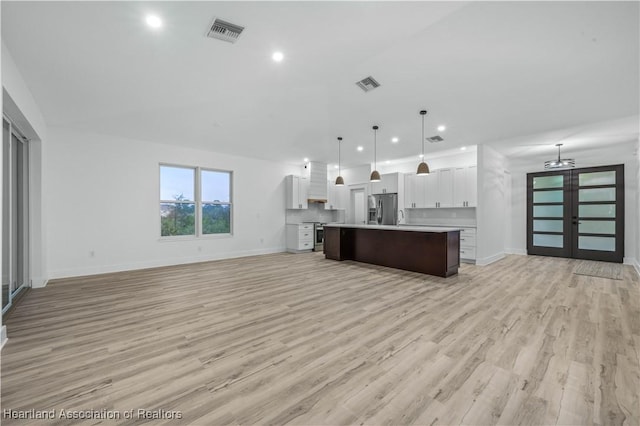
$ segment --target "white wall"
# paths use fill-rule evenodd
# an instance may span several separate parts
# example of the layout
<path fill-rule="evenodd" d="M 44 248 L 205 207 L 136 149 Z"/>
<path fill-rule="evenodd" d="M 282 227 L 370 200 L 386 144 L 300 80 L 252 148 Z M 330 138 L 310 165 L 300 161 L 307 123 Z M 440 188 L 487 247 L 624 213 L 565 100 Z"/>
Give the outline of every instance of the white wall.
<path fill-rule="evenodd" d="M 635 153 L 636 161 L 636 185 L 636 214 L 635 218 L 636 224 L 636 247 L 634 266 L 639 275 L 640 273 L 640 136 L 637 142 Z"/>
<path fill-rule="evenodd" d="M 486 265 L 504 257 L 505 253 L 504 241 L 505 237 L 505 215 L 508 210 L 505 200 L 509 198 L 505 194 L 506 187 L 505 182 L 505 176 L 508 176 L 508 164 L 506 158 L 491 147 L 484 145 L 480 145 L 477 152 L 478 166 L 478 201 L 476 210 L 477 230 L 476 265 Z"/>
<path fill-rule="evenodd" d="M 50 278 L 74 276 L 276 252 L 285 250 L 285 175 L 298 173 L 300 167 L 167 145 L 78 132 L 66 129 L 50 128 L 47 154 L 44 169 L 47 216 L 47 248 Z M 167 163 L 233 170 L 233 189 L 234 235 L 230 237 L 214 237 L 160 240 L 159 191 L 159 163 Z"/>
<path fill-rule="evenodd" d="M 633 263 L 633 259 L 638 259 L 639 235 L 638 224 L 640 208 L 638 198 L 638 191 L 640 187 L 638 172 L 638 156 L 633 154 L 638 148 L 638 141 L 628 143 L 609 146 L 572 155 L 575 159 L 577 168 L 618 164 L 625 164 L 625 263 Z M 511 238 L 507 246 L 507 251 L 513 253 L 526 254 L 526 173 L 543 171 L 544 158 L 535 160 L 511 161 L 512 187 L 511 224 Z"/>
<path fill-rule="evenodd" d="M 372 170 L 369 164 L 364 164 L 364 165 L 346 168 L 342 167 L 341 172 L 346 186 L 355 184 L 368 183 L 370 178 L 370 174 Z M 328 169 L 328 179 L 334 182 L 338 174 L 338 169 Z"/>
<path fill-rule="evenodd" d="M 455 167 L 465 167 L 477 164 L 477 154 L 475 145 L 464 151 L 456 150 L 453 153 L 451 150 L 440 153 L 426 153 L 426 161 L 431 171 L 442 168 Z M 418 164 L 421 160 L 417 157 L 414 159 L 408 159 L 393 161 L 389 164 L 383 163 L 378 163 L 378 169 L 381 174 L 397 172 L 404 173 L 416 173 Z"/>

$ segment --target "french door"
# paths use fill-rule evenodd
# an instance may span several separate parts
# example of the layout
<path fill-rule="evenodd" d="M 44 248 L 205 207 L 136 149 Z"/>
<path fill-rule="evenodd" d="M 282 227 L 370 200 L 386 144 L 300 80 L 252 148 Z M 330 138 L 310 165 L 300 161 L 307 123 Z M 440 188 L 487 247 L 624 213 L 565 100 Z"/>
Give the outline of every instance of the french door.
<path fill-rule="evenodd" d="M 622 263 L 624 254 L 624 165 L 607 166 L 533 173 L 527 174 L 527 254 L 553 256 L 614 262 Z"/>
<path fill-rule="evenodd" d="M 3 117 L 2 184 L 2 297 L 2 310 L 3 314 L 11 305 L 14 299 L 23 289 L 29 285 L 28 240 L 29 242 L 28 217 L 28 142 L 13 127 L 10 121 Z"/>

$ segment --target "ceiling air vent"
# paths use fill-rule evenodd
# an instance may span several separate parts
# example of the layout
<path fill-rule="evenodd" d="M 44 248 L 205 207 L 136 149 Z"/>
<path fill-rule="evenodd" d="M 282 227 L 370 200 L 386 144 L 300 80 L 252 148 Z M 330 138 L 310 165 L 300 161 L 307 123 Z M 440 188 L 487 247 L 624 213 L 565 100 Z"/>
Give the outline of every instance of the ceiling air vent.
<path fill-rule="evenodd" d="M 436 143 L 441 142 L 444 140 L 441 136 L 437 135 L 427 138 L 427 140 L 431 143 Z"/>
<path fill-rule="evenodd" d="M 376 88 L 380 86 L 380 82 L 379 84 L 373 77 L 370 76 L 356 83 L 356 85 L 366 92 L 367 92 Z"/>
<path fill-rule="evenodd" d="M 207 37 L 218 39 L 232 43 L 235 43 L 244 29 L 244 27 L 229 23 L 220 19 L 215 19 L 207 34 Z"/>

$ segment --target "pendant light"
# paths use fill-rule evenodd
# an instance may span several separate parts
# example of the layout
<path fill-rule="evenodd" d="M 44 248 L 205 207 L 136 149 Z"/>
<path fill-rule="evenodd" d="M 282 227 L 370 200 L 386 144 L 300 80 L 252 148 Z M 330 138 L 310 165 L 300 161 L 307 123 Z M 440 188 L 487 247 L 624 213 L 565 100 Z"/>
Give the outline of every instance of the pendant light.
<path fill-rule="evenodd" d="M 417 169 L 417 175 L 428 175 L 430 172 L 428 164 L 424 161 L 424 139 L 425 141 L 424 132 L 424 122 L 425 116 L 428 112 L 426 110 L 422 110 L 421 109 L 420 114 L 422 117 L 422 160 Z"/>
<path fill-rule="evenodd" d="M 553 160 L 546 161 L 544 164 L 544 168 L 547 169 L 570 168 L 575 167 L 575 159 L 561 159 L 560 152 L 560 148 L 564 144 L 555 144 L 558 148 L 558 155 L 557 159 Z"/>
<path fill-rule="evenodd" d="M 335 182 L 336 187 L 337 186 L 344 186 L 344 180 L 342 176 L 341 175 L 341 147 L 342 137 L 338 137 L 337 140 L 338 140 L 339 150 L 339 161 L 338 166 L 339 172 Z"/>
<path fill-rule="evenodd" d="M 377 170 L 377 159 L 376 161 L 377 154 L 376 150 L 377 142 L 377 130 L 380 128 L 376 125 L 377 126 L 373 126 L 374 134 L 374 169 L 372 173 L 371 172 L 370 181 L 373 182 L 379 182 L 381 179 L 380 174 Z"/>

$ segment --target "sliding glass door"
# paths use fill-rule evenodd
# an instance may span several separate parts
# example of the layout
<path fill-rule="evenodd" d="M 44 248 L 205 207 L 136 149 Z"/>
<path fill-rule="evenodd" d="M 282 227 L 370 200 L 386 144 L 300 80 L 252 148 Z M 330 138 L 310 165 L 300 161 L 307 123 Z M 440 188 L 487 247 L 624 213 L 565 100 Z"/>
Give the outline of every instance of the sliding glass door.
<path fill-rule="evenodd" d="M 608 166 L 527 174 L 527 244 L 528 254 L 565 257 L 616 262 L 622 262 L 624 254 L 624 165 Z"/>
<path fill-rule="evenodd" d="M 16 296 L 29 284 L 28 241 L 29 241 L 28 226 L 28 142 L 12 127 L 11 122 L 3 117 L 3 164 L 2 235 L 2 312 L 6 311 L 11 305 Z"/>

